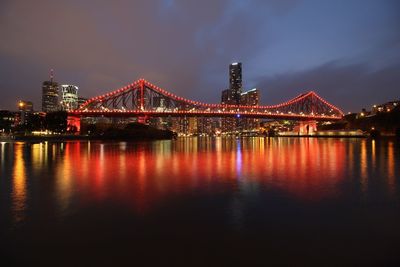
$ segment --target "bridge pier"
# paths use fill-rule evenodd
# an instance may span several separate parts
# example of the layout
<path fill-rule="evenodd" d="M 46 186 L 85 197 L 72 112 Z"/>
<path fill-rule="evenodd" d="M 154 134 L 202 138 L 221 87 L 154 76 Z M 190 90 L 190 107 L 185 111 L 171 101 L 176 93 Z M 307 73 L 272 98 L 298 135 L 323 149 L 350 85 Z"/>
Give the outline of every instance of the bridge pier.
<path fill-rule="evenodd" d="M 148 124 L 149 122 L 150 117 L 148 116 L 139 116 L 137 120 L 138 122 L 139 123 L 144 124 Z"/>
<path fill-rule="evenodd" d="M 299 134 L 306 135 L 312 134 L 317 131 L 317 127 L 316 122 L 315 120 L 312 120 L 308 121 L 300 121 L 298 125 L 298 130 L 297 130 Z"/>
<path fill-rule="evenodd" d="M 67 130 L 70 131 L 74 129 L 76 129 L 76 132 L 79 133 L 80 133 L 81 127 L 81 119 L 80 117 L 72 116 L 68 116 L 67 119 Z"/>

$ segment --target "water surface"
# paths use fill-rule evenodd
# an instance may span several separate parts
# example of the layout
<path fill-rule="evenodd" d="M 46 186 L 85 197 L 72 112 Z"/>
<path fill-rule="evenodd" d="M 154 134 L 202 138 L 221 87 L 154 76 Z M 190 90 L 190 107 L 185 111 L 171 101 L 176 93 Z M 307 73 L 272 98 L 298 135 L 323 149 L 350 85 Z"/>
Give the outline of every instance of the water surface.
<path fill-rule="evenodd" d="M 219 266 L 239 264 L 246 266 L 278 264 L 303 265 L 395 265 L 399 263 L 400 231 L 400 164 L 399 143 L 393 140 L 286 138 L 257 138 L 235 139 L 188 138 L 171 141 L 139 142 L 81 142 L 77 141 L 60 143 L 0 143 L 0 203 L 1 251 L 3 258 L 15 265 L 47 264 L 56 266 L 101 265 L 154 265 Z"/>

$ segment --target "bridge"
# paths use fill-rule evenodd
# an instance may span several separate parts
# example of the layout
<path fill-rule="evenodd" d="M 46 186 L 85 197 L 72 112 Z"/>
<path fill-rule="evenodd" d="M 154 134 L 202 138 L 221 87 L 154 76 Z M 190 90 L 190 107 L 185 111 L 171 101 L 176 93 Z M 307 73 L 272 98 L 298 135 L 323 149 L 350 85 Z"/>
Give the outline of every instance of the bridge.
<path fill-rule="evenodd" d="M 140 79 L 130 84 L 106 94 L 94 97 L 88 100 L 76 110 L 69 111 L 68 114 L 70 123 L 80 125 L 80 118 L 85 117 L 136 117 L 140 118 L 159 117 L 221 117 L 244 118 L 257 118 L 287 120 L 306 121 L 333 121 L 342 119 L 343 113 L 340 109 L 329 103 L 313 91 L 301 94 L 294 98 L 283 103 L 275 105 L 250 106 L 242 105 L 210 104 L 191 100 L 178 96 L 143 79 Z"/>

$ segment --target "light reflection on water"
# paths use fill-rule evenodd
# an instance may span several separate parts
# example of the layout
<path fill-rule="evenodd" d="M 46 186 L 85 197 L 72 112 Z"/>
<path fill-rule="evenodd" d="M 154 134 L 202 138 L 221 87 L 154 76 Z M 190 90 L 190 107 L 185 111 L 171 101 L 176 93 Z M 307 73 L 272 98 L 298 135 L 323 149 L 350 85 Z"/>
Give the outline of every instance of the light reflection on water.
<path fill-rule="evenodd" d="M 64 266 L 74 266 L 78 261 L 85 265 L 123 265 L 134 260 L 137 265 L 165 266 L 164 259 L 174 258 L 177 262 L 190 261 L 183 266 L 209 266 L 211 262 L 218 266 L 235 265 L 239 260 L 242 266 L 251 266 L 255 263 L 276 263 L 293 266 L 309 261 L 319 263 L 310 265 L 321 266 L 332 260 L 334 265 L 342 266 L 344 262 L 356 265 L 396 266 L 400 236 L 400 202 L 399 181 L 400 165 L 399 142 L 392 140 L 287 138 L 260 138 L 230 139 L 188 138 L 171 141 L 139 142 L 112 142 L 78 141 L 59 143 L 1 143 L 0 164 L 0 247 L 22 266 L 28 266 L 43 260 L 51 266 L 63 259 Z M 139 259 L 147 261 L 162 259 L 154 264 L 140 264 Z M 218 253 L 203 253 L 205 247 Z"/>
<path fill-rule="evenodd" d="M 395 143 L 391 141 L 380 142 L 361 139 L 292 139 L 288 138 L 208 139 L 192 138 L 173 141 L 160 141 L 149 143 L 131 143 L 121 142 L 109 143 L 91 142 L 41 143 L 35 144 L 13 143 L 1 145 L 1 169 L 3 177 L 7 177 L 8 170 L 12 176 L 12 211 L 16 222 L 23 220 L 28 204 L 27 196 L 36 197 L 40 183 L 49 183 L 55 192 L 46 192 L 56 202 L 60 216 L 68 214 L 73 205 L 102 201 L 109 199 L 131 206 L 138 212 L 144 212 L 155 204 L 172 195 L 199 192 L 209 194 L 217 194 L 221 192 L 231 192 L 245 197 L 259 191 L 276 190 L 304 201 L 318 201 L 324 199 L 339 198 L 344 190 L 343 184 L 352 183 L 354 193 L 366 196 L 372 189 L 369 181 L 372 177 L 387 188 L 387 192 L 381 192 L 384 197 L 399 197 L 396 192 L 399 161 L 399 155 L 395 153 Z M 13 155 L 12 169 L 7 169 L 6 154 Z M 234 208 L 235 217 L 240 218 L 240 210 Z M 239 207 L 236 199 L 232 207 Z"/>
<path fill-rule="evenodd" d="M 388 144 L 388 148 L 387 153 L 388 153 L 387 158 L 387 165 L 388 173 L 387 171 L 388 181 L 388 187 L 391 194 L 394 194 L 396 187 L 395 165 L 394 150 L 394 146 L 393 142 L 389 142 Z M 396 163 L 399 164 L 399 162 Z"/>
<path fill-rule="evenodd" d="M 26 178 L 25 162 L 23 154 L 23 150 L 24 146 L 20 143 L 16 143 L 14 146 L 14 162 L 12 180 L 13 178 L 12 195 L 12 208 L 14 219 L 17 223 L 24 220 L 25 216 L 26 209 L 27 191 Z"/>

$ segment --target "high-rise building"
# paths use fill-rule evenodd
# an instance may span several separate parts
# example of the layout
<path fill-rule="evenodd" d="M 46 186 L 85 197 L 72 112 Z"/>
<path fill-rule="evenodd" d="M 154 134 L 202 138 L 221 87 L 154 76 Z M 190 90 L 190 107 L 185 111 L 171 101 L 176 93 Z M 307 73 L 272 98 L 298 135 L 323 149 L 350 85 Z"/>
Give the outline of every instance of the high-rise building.
<path fill-rule="evenodd" d="M 258 106 L 260 102 L 260 92 L 258 89 L 254 88 L 254 89 L 249 90 L 241 94 L 241 105 L 252 106 Z M 259 119 L 249 118 L 242 119 L 241 126 L 242 130 L 251 131 L 255 130 L 259 128 L 259 123 L 260 123 Z"/>
<path fill-rule="evenodd" d="M 73 110 L 78 108 L 79 107 L 78 94 L 78 87 L 74 85 L 61 85 L 61 91 L 62 95 L 61 100 L 61 106 L 63 110 Z"/>
<path fill-rule="evenodd" d="M 58 83 L 53 81 L 53 70 L 51 70 L 50 81 L 44 81 L 42 87 L 42 111 L 47 112 L 57 111 L 58 109 L 58 91 L 59 91 L 58 87 Z"/>
<path fill-rule="evenodd" d="M 238 62 L 229 65 L 229 89 L 224 90 L 222 91 L 221 102 L 222 104 L 233 105 L 237 105 L 241 104 L 242 82 L 242 64 Z M 222 118 L 221 123 L 222 131 L 226 133 L 234 133 L 237 129 L 239 125 L 239 118 Z"/>
<path fill-rule="evenodd" d="M 242 63 L 235 62 L 237 63 L 234 63 L 230 64 L 229 69 L 229 88 L 231 91 L 232 100 L 234 103 L 232 104 L 240 104 L 240 98 L 242 91 Z"/>
<path fill-rule="evenodd" d="M 252 106 L 257 106 L 259 105 L 260 95 L 260 91 L 256 88 L 255 88 L 242 93 L 241 94 L 241 105 Z"/>

